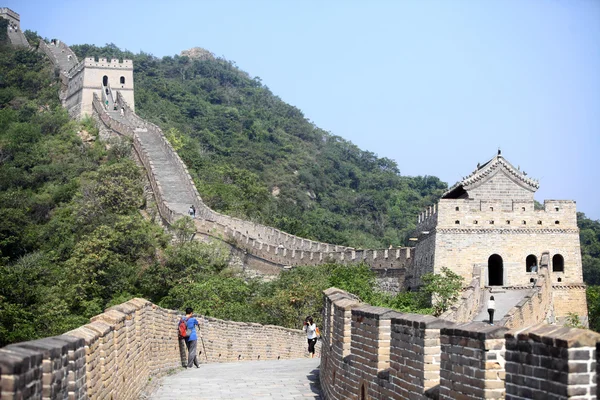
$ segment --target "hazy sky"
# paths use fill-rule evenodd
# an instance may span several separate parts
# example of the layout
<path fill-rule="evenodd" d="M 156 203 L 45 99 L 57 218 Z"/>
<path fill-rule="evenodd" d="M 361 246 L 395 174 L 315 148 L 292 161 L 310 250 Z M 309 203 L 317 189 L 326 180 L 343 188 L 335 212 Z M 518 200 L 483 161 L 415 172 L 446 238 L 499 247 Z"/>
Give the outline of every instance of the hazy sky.
<path fill-rule="evenodd" d="M 105 44 L 111 42 L 126 50 L 148 52 L 160 57 L 198 46 L 233 61 L 252 76 L 258 76 L 278 97 L 302 110 L 306 117 L 322 128 L 380 156 L 395 159 L 403 175 L 436 175 L 451 185 L 495 155 L 499 146 L 507 160 L 541 182 L 535 199 L 575 199 L 579 210 L 594 219 L 600 219 L 600 6 L 599 0 L 441 1 L 425 0 L 317 1 L 303 0 L 117 1 L 107 0 L 98 2 L 9 0 L 2 3 L 20 14 L 22 28 L 37 31 L 41 36 L 60 39 L 69 44 Z"/>

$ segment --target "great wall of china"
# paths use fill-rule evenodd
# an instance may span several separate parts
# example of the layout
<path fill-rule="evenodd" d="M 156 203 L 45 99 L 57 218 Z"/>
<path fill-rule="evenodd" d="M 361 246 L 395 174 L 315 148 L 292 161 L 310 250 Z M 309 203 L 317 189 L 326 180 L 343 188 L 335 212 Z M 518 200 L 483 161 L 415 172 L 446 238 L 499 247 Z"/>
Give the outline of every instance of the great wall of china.
<path fill-rule="evenodd" d="M 137 157 L 146 170 L 160 215 L 167 225 L 184 216 L 190 204 L 194 204 L 200 217 L 194 220 L 198 236 L 223 240 L 233 245 L 246 267 L 265 275 L 277 274 L 284 267 L 316 264 L 332 261 L 346 263 L 364 262 L 386 279 L 391 290 L 418 285 L 422 273 L 437 272 L 450 259 L 467 283 L 460 302 L 439 318 L 408 314 L 367 306 L 351 295 L 333 288 L 325 292 L 321 382 L 327 399 L 446 398 L 586 398 L 596 398 L 600 336 L 590 331 L 537 324 L 564 319 L 568 312 L 574 312 L 586 323 L 587 315 L 574 201 L 545 201 L 543 210 L 534 210 L 533 199 L 536 184 L 498 155 L 446 193 L 442 199 L 419 217 L 416 248 L 362 250 L 311 241 L 272 228 L 216 213 L 204 204 L 184 163 L 166 140 L 160 128 L 135 115 L 133 96 L 133 65 L 125 60 L 87 59 L 80 63 L 70 48 L 60 41 L 41 42 L 39 47 L 59 70 L 62 87 L 60 97 L 73 118 L 91 112 L 103 136 L 122 135 L 131 138 Z M 177 320 L 177 311 L 165 310 L 142 299 L 134 299 L 91 319 L 91 323 L 60 336 L 10 345 L 0 350 L 0 398 L 137 398 L 150 378 L 181 365 L 180 344 L 173 328 Z M 206 362 L 303 357 L 304 335 L 298 330 L 205 319 Z M 495 327 L 477 321 L 487 288 L 494 288 L 500 297 L 504 291 L 522 293 Z M 212 334 L 211 326 L 223 331 L 234 332 L 233 336 Z M 490 246 L 469 247 L 484 237 Z M 450 252 L 462 249 L 466 252 L 454 255 Z M 240 331 L 249 332 L 240 340 Z"/>

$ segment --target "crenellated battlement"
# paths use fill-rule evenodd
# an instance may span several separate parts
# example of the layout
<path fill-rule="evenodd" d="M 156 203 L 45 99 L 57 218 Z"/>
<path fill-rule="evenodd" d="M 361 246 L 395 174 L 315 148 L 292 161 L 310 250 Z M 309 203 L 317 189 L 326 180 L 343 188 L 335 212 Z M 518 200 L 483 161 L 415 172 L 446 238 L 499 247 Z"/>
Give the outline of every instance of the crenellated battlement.
<path fill-rule="evenodd" d="M 112 59 L 102 58 L 86 57 L 83 62 L 84 67 L 95 68 L 104 68 L 127 69 L 133 69 L 133 61 L 129 59 L 125 59 L 121 61 L 118 59 Z"/>
<path fill-rule="evenodd" d="M 133 299 L 128 302 L 111 307 L 101 314 L 91 318 L 90 322 L 62 335 L 31 341 L 13 344 L 0 349 L 0 391 L 3 399 L 72 399 L 77 400 L 106 398 L 139 399 L 153 377 L 170 373 L 187 364 L 187 351 L 184 341 L 178 338 L 177 322 L 184 314 L 180 312 L 161 308 L 144 299 Z M 306 335 L 302 330 L 269 325 L 229 321 L 197 315 L 203 340 L 198 359 L 199 363 L 214 363 L 305 358 L 309 354 L 305 351 Z M 320 355 L 321 346 L 318 342 L 315 354 Z"/>
<path fill-rule="evenodd" d="M 449 199 L 441 199 L 438 203 L 430 207 L 419 215 L 417 230 L 431 230 L 434 226 L 438 229 L 449 228 L 501 229 L 577 229 L 576 208 L 576 202 L 568 200 L 545 200 L 543 210 L 536 210 L 533 201 L 517 200 L 511 202 L 509 208 L 505 207 L 507 202 L 499 200 Z"/>
<path fill-rule="evenodd" d="M 600 335 L 589 330 L 565 328 L 560 326 L 536 325 L 514 331 L 502 326 L 493 326 L 479 322 L 458 324 L 432 316 L 402 313 L 362 303 L 348 293 L 334 287 L 324 291 L 323 327 L 322 334 L 323 343 L 320 380 L 324 397 L 330 400 L 356 398 L 391 399 L 444 399 L 567 398 L 576 394 L 582 398 L 594 399 L 598 393 L 596 366 L 600 357 Z"/>
<path fill-rule="evenodd" d="M 20 15 L 11 9 L 7 7 L 0 7 L 0 17 L 3 17 L 9 20 L 12 24 L 18 28 L 20 28 Z"/>

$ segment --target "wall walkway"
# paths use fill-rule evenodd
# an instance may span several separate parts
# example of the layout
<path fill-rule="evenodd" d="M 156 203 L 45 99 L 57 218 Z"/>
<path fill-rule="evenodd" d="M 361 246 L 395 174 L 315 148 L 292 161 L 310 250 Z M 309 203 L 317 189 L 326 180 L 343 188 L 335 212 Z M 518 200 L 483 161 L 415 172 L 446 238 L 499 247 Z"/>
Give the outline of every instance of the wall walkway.
<path fill-rule="evenodd" d="M 59 336 L 10 345 L 0 349 L 0 398 L 5 399 L 45 398 L 50 399 L 137 399 L 152 378 L 180 368 L 185 360 L 185 346 L 177 337 L 177 323 L 181 314 L 176 311 L 161 308 L 143 299 L 134 299 L 120 305 L 109 308 L 104 313 L 92 318 L 90 323 Z M 200 318 L 200 327 L 206 351 L 199 341 L 200 361 L 204 363 L 297 359 L 307 357 L 306 346 L 306 335 L 303 331 L 251 323 L 232 322 L 211 318 Z M 317 354 L 321 351 L 318 345 Z"/>
<path fill-rule="evenodd" d="M 93 106 L 94 111 L 105 126 L 119 134 L 132 138 L 136 152 L 147 172 L 162 218 L 169 224 L 186 215 L 190 205 L 194 205 L 197 211 L 196 228 L 198 234 L 227 241 L 254 258 L 248 262 L 260 269 L 272 272 L 272 267 L 307 265 L 316 265 L 328 262 L 336 262 L 350 264 L 364 262 L 376 270 L 403 269 L 411 266 L 415 249 L 405 248 L 370 250 L 356 250 L 352 248 L 317 242 L 294 236 L 273 228 L 217 213 L 204 204 L 185 165 L 167 140 L 159 127 L 142 119 L 134 113 L 118 91 L 117 94 L 117 112 L 106 110 L 99 98 L 95 95 Z M 402 281 L 396 276 L 397 281 Z"/>
<path fill-rule="evenodd" d="M 319 358 L 309 359 L 279 360 L 273 361 L 254 361 L 242 363 L 210 364 L 184 371 L 174 375 L 170 375 L 160 380 L 160 387 L 148 399 L 153 400 L 191 399 L 200 400 L 237 400 L 304 399 L 322 399 L 319 382 Z"/>

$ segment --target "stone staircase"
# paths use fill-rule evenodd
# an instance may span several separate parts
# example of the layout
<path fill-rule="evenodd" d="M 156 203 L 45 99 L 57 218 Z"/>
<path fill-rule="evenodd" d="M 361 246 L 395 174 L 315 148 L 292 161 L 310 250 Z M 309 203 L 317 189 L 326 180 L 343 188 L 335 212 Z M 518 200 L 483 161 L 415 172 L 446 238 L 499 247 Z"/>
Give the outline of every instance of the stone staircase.
<path fill-rule="evenodd" d="M 507 287 L 494 287 L 490 288 L 486 288 L 483 302 L 477 315 L 473 320 L 477 322 L 489 322 L 489 317 L 487 309 L 487 302 L 490 296 L 494 296 L 496 309 L 494 315 L 494 319 L 495 323 L 501 320 L 508 312 L 528 295 L 532 293 L 534 289 L 533 287 L 521 287 L 517 288 Z"/>
<path fill-rule="evenodd" d="M 197 200 L 195 194 L 190 192 L 187 188 L 185 177 L 180 173 L 170 154 L 161 143 L 163 138 L 155 133 L 143 127 L 138 126 L 137 121 L 121 115 L 120 110 L 112 110 L 110 97 L 109 100 L 109 114 L 114 120 L 129 126 L 137 133 L 142 147 L 148 154 L 154 166 L 154 172 L 156 176 L 156 180 L 161 183 L 163 199 L 168 203 L 170 208 L 177 213 L 186 215 L 191 204 L 195 204 Z"/>
<path fill-rule="evenodd" d="M 70 49 L 63 44 L 48 43 L 47 47 L 55 58 L 57 64 L 61 72 L 65 73 L 78 64 L 78 59 Z"/>

